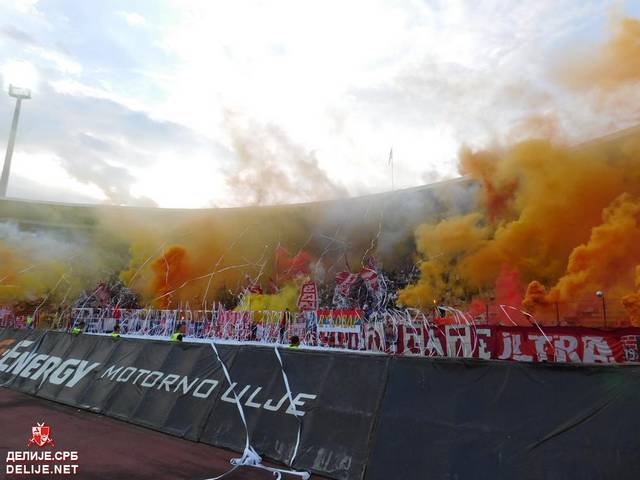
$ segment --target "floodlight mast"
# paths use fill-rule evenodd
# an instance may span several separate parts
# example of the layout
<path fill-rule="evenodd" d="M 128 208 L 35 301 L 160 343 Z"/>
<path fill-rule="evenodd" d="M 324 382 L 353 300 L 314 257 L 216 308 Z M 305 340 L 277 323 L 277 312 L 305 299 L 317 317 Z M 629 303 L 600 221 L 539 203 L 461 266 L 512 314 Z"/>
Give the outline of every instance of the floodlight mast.
<path fill-rule="evenodd" d="M 10 85 L 8 94 L 16 99 L 16 102 L 9 139 L 7 146 L 6 154 L 2 174 L 0 178 L 0 198 L 6 197 L 10 172 L 11 162 L 15 141 L 22 100 L 31 99 L 31 93 L 29 89 L 17 87 Z"/>

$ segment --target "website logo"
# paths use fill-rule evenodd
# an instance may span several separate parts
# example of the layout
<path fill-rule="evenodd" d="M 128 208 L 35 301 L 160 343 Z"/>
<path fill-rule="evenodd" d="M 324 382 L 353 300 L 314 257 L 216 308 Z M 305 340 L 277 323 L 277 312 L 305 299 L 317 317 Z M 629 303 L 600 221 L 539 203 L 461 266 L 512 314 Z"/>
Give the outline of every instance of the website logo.
<path fill-rule="evenodd" d="M 32 427 L 32 435 L 31 439 L 27 442 L 27 447 L 31 447 L 33 445 L 40 447 L 51 446 L 55 446 L 54 440 L 51 437 L 51 431 L 50 427 L 44 423 L 38 423 Z"/>
<path fill-rule="evenodd" d="M 5 466 L 5 473 L 7 477 L 15 475 L 24 476 L 63 475 L 73 476 L 79 474 L 79 456 L 77 451 L 57 450 L 52 435 L 52 428 L 44 422 L 36 422 L 35 426 L 31 427 L 31 437 L 27 443 L 27 448 L 34 446 L 38 448 L 27 450 L 9 450 L 6 455 Z"/>

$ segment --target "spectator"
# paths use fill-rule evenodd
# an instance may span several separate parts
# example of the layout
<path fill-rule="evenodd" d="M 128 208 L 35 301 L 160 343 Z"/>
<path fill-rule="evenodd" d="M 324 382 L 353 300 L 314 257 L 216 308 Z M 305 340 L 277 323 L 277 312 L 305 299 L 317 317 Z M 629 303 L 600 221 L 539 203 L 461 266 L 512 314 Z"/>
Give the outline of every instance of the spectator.
<path fill-rule="evenodd" d="M 118 324 L 117 323 L 114 327 L 112 332 L 111 335 L 112 338 L 119 338 L 120 336 L 120 325 Z"/>
<path fill-rule="evenodd" d="M 72 328 L 71 333 L 72 335 L 77 336 L 84 332 L 85 328 L 85 322 L 83 321 L 82 320 L 79 324 Z"/>
<path fill-rule="evenodd" d="M 280 323 L 279 336 L 279 343 L 283 344 L 286 337 L 286 331 L 291 321 L 291 314 L 288 307 L 283 313 Z"/>
<path fill-rule="evenodd" d="M 298 336 L 297 335 L 293 335 L 290 339 L 289 348 L 299 348 L 300 346 L 300 340 Z"/>
<path fill-rule="evenodd" d="M 181 342 L 183 341 L 182 324 L 178 323 L 175 328 L 173 333 L 170 338 L 171 343 L 172 342 Z"/>

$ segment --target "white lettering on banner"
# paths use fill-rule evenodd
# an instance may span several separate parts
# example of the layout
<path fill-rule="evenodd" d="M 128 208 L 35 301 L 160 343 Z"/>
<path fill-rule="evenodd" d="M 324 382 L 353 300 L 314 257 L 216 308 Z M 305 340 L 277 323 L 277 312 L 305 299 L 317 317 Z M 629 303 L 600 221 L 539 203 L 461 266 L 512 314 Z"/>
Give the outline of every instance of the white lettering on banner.
<path fill-rule="evenodd" d="M 25 366 L 19 374 L 19 376 L 25 378 L 29 378 L 31 374 L 33 374 L 44 362 L 49 356 L 45 354 L 39 354 L 34 356 L 29 364 Z"/>
<path fill-rule="evenodd" d="M 546 337 L 542 335 L 530 334 L 527 339 L 534 341 L 535 348 L 537 356 L 537 361 L 543 362 L 548 360 L 548 357 L 545 348 L 548 344 L 550 340 Z"/>
<path fill-rule="evenodd" d="M 580 358 L 576 351 L 578 346 L 578 340 L 574 336 L 562 335 L 557 338 L 554 342 L 554 344 L 556 355 L 556 361 L 561 362 L 580 362 Z"/>
<path fill-rule="evenodd" d="M 41 367 L 31 378 L 33 380 L 38 380 L 41 376 L 43 381 L 45 381 L 51 373 L 53 371 L 59 366 L 62 361 L 60 357 L 51 356 L 45 361 Z"/>
<path fill-rule="evenodd" d="M 120 374 L 117 378 L 116 382 L 127 382 L 131 377 L 137 370 L 137 368 L 133 367 L 126 367 Z"/>
<path fill-rule="evenodd" d="M 74 374 L 76 371 L 76 367 L 83 363 L 79 360 L 74 359 L 70 359 L 61 363 L 51 374 L 48 379 L 49 382 L 55 385 L 63 385 L 71 387 L 78 382 L 73 380 Z M 94 363 L 94 367 L 98 365 Z"/>
<path fill-rule="evenodd" d="M 37 354 L 35 353 L 23 352 L 16 360 L 11 367 L 10 366 L 6 373 L 12 373 L 17 376 L 30 362 Z"/>
<path fill-rule="evenodd" d="M 235 390 L 237 383 L 233 382 L 230 386 L 221 397 L 221 400 L 230 403 L 235 403 L 235 397 L 228 396 Z M 241 400 L 243 396 L 250 387 L 250 385 L 248 385 L 238 394 L 237 392 L 236 394 L 238 401 L 242 401 Z"/>
<path fill-rule="evenodd" d="M 188 394 L 188 393 L 194 385 L 198 382 L 199 378 L 196 378 L 190 385 L 188 382 L 188 377 L 185 376 L 180 382 L 174 391 L 175 392 L 177 391 L 179 387 L 182 387 L 182 394 L 184 395 Z"/>
<path fill-rule="evenodd" d="M 291 405 L 287 408 L 286 413 L 297 416 L 304 416 L 306 412 L 299 410 L 295 409 L 295 407 L 302 407 L 305 403 L 302 399 L 307 399 L 311 400 L 317 398 L 317 395 L 312 395 L 301 393 L 296 396 L 293 400 Z"/>
<path fill-rule="evenodd" d="M 486 340 L 491 337 L 491 330 L 486 328 L 477 328 L 476 333 L 478 345 L 477 344 L 478 352 L 478 358 L 489 359 L 491 358 L 491 352 L 487 349 L 488 345 Z"/>
<path fill-rule="evenodd" d="M 0 369 L 6 373 L 32 380 L 47 381 L 51 384 L 72 388 L 90 373 L 99 367 L 101 363 L 71 358 L 63 360 L 59 357 L 24 350 L 35 344 L 31 341 L 19 341 L 10 349 L 0 358 Z M 196 398 L 207 399 L 220 384 L 219 380 L 194 378 L 176 374 L 137 368 L 133 366 L 119 366 L 113 363 L 98 373 L 97 378 L 101 380 L 138 385 L 144 388 L 154 388 L 161 391 L 186 395 L 191 395 Z M 229 403 L 242 402 L 246 397 L 246 406 L 253 408 L 263 408 L 269 411 L 277 412 L 282 410 L 287 398 L 286 394 L 276 402 L 272 399 L 262 401 L 258 398 L 264 387 L 248 385 L 240 386 L 235 383 L 220 396 L 222 400 Z M 292 405 L 287 406 L 284 413 L 300 416 L 305 414 L 299 408 L 318 396 L 301 392 L 295 398 Z M 40 455 L 36 452 L 25 452 L 27 459 L 30 453 Z M 41 452 L 45 456 L 51 453 Z M 231 391 L 236 388 L 236 395 Z M 8 459 L 15 454 L 10 453 Z"/>
<path fill-rule="evenodd" d="M 513 351 L 512 358 L 517 361 L 528 362 L 533 362 L 533 356 L 524 354 L 521 350 L 522 346 L 522 335 L 518 333 L 512 336 L 513 342 Z"/>
<path fill-rule="evenodd" d="M 73 374 L 74 369 L 72 367 L 76 366 L 81 361 L 74 359 L 70 359 L 61 363 L 57 369 L 52 373 L 49 379 L 49 382 L 55 385 L 60 385 L 66 382 L 70 379 Z"/>
<path fill-rule="evenodd" d="M 502 353 L 497 358 L 501 360 L 506 360 L 511 359 L 513 349 L 512 348 L 511 334 L 506 332 L 502 332 L 502 342 L 503 348 Z"/>
<path fill-rule="evenodd" d="M 10 360 L 18 357 L 22 354 L 18 351 L 23 347 L 27 347 L 33 344 L 35 342 L 27 340 L 23 340 L 18 342 L 14 347 L 9 350 L 1 357 L 0 364 L 0 373 L 13 367 L 13 364 L 9 365 L 8 360 Z"/>
<path fill-rule="evenodd" d="M 180 377 L 180 375 L 172 374 L 168 374 L 162 381 L 158 386 L 157 389 L 159 390 L 163 388 L 163 386 L 165 391 L 170 392 L 170 386 L 177 381 Z"/>
<path fill-rule="evenodd" d="M 98 367 L 101 363 L 96 362 L 90 365 L 89 366 L 89 362 L 83 360 L 79 363 L 78 367 L 73 374 L 73 376 L 69 382 L 65 386 L 69 388 L 74 386 L 91 371 Z"/>
<path fill-rule="evenodd" d="M 132 384 L 135 385 L 140 378 L 142 376 L 146 374 L 150 373 L 150 370 L 142 369 L 138 369 L 138 374 Z"/>
<path fill-rule="evenodd" d="M 467 358 L 472 356 L 471 334 L 470 330 L 467 326 L 447 325 L 445 328 L 445 334 L 448 356 L 453 357 L 457 357 L 459 356 Z M 457 347 L 459 343 L 461 347 Z M 458 355 L 458 353 L 462 353 L 462 355 Z"/>
<path fill-rule="evenodd" d="M 150 373 L 149 373 L 145 379 L 141 384 L 142 387 L 151 388 L 155 386 L 159 379 L 163 376 L 164 376 L 164 373 L 159 371 L 154 371 Z M 153 380 L 149 381 L 150 378 L 153 378 Z"/>
<path fill-rule="evenodd" d="M 114 377 L 121 371 L 123 367 L 113 368 L 116 366 L 112 365 L 101 375 L 100 379 L 101 378 L 104 378 L 106 376 L 111 380 L 113 381 Z"/>
<path fill-rule="evenodd" d="M 194 391 L 193 394 L 194 397 L 203 398 L 207 398 L 212 392 L 216 387 L 218 385 L 218 381 L 214 380 L 206 379 L 208 380 L 203 380 Z M 210 386 L 206 393 L 201 393 L 200 390 L 204 384 L 210 384 Z"/>
<path fill-rule="evenodd" d="M 426 330 L 428 335 L 427 343 L 425 347 L 425 354 L 429 356 L 443 356 L 445 355 L 443 347 L 441 342 L 439 338 L 435 334 L 434 330 L 430 328 Z"/>
<path fill-rule="evenodd" d="M 247 400 L 245 404 L 246 406 L 254 408 L 259 408 L 263 405 L 255 402 L 254 404 L 253 400 L 262 389 L 262 387 L 257 387 L 256 389 L 250 396 Z"/>
<path fill-rule="evenodd" d="M 264 403 L 263 408 L 267 410 L 274 411 L 278 411 L 282 406 L 287 398 L 288 393 L 287 395 L 286 392 L 284 395 L 278 403 L 278 404 L 274 406 L 271 399 L 269 399 Z"/>
<path fill-rule="evenodd" d="M 587 336 L 583 338 L 584 353 L 583 356 L 583 361 L 591 363 L 617 363 L 610 347 L 603 337 Z"/>

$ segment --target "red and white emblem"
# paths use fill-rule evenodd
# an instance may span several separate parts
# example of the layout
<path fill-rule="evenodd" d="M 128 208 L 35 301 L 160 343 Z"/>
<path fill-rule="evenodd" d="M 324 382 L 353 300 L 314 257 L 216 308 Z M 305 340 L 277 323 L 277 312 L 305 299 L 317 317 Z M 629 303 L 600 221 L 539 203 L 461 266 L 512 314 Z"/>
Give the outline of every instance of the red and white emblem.
<path fill-rule="evenodd" d="M 36 445 L 39 447 L 43 447 L 47 445 L 54 446 L 54 442 L 50 435 L 51 434 L 50 427 L 44 423 L 37 423 L 37 425 L 32 427 L 32 438 L 28 442 L 27 446 Z"/>

